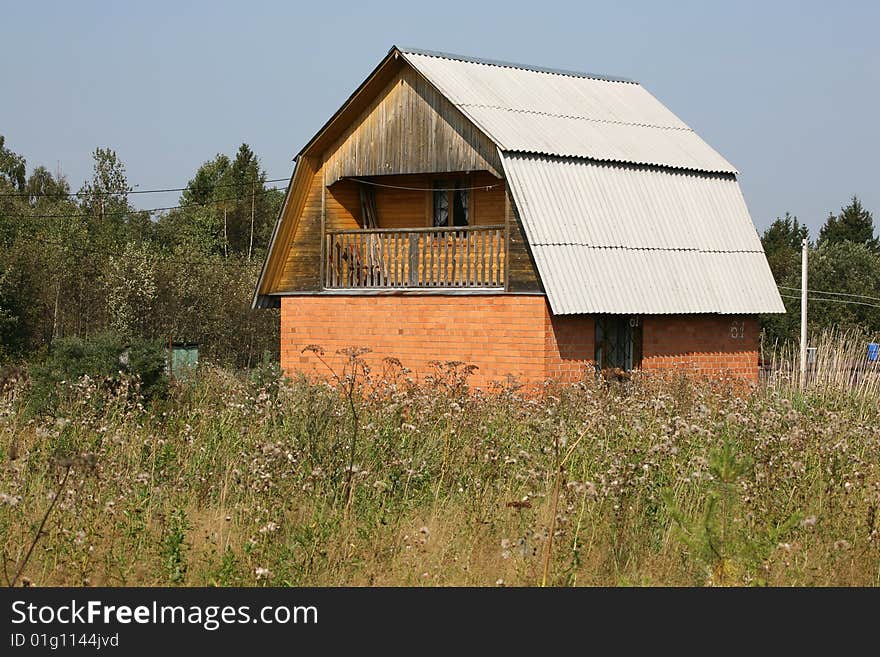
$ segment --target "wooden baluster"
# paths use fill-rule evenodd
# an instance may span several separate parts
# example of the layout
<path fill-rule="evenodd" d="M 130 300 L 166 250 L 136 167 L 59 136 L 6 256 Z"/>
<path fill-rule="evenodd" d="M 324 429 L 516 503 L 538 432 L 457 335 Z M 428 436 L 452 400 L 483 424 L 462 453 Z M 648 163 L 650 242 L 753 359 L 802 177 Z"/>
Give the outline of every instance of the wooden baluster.
<path fill-rule="evenodd" d="M 437 233 L 429 233 L 431 236 L 431 282 L 432 286 L 440 282 L 440 253 L 438 249 Z"/>
<path fill-rule="evenodd" d="M 338 239 L 335 235 L 327 237 L 330 241 L 330 245 L 329 258 L 330 258 L 329 279 L 331 287 L 336 287 L 337 283 L 336 282 L 338 264 Z"/>
<path fill-rule="evenodd" d="M 419 240 L 422 263 L 421 269 L 419 271 L 418 280 L 418 284 L 420 287 L 425 284 L 427 271 L 427 234 L 419 234 Z"/>
<path fill-rule="evenodd" d="M 451 232 L 452 243 L 451 248 L 452 252 L 451 256 L 452 260 L 451 285 L 456 285 L 457 273 L 457 249 L 458 231 Z"/>
<path fill-rule="evenodd" d="M 339 280 L 338 287 L 347 288 L 345 274 L 346 276 L 347 254 L 345 250 L 346 246 L 346 238 L 345 234 L 340 234 L 339 237 L 340 252 L 339 271 Z"/>
<path fill-rule="evenodd" d="M 351 249 L 352 255 L 352 265 L 354 269 L 354 286 L 358 288 L 367 286 L 367 271 L 361 253 L 360 244 L 363 237 L 363 233 L 352 233 L 352 245 Z"/>
<path fill-rule="evenodd" d="M 354 287 L 362 287 L 365 283 L 365 273 L 362 260 L 360 256 L 360 252 L 359 245 L 362 235 L 354 232 L 351 236 L 352 242 L 351 252 L 353 256 L 351 260 L 354 273 Z"/>
<path fill-rule="evenodd" d="M 487 231 L 489 240 L 488 275 L 488 283 L 490 286 L 494 285 L 494 278 L 495 264 L 494 260 L 495 238 L 494 231 Z"/>
<path fill-rule="evenodd" d="M 496 238 L 496 250 L 497 248 L 496 261 L 497 266 L 496 275 L 496 286 L 503 286 L 503 278 L 504 266 L 502 261 L 503 255 L 503 234 L 501 230 L 495 230 Z"/>
<path fill-rule="evenodd" d="M 369 233 L 364 234 L 362 233 L 359 238 L 361 245 L 359 252 L 361 253 L 360 260 L 363 268 L 365 285 L 375 286 L 377 283 L 371 246 L 372 246 L 373 234 Z"/>
<path fill-rule="evenodd" d="M 396 288 L 400 283 L 400 235 L 394 232 L 394 280 L 391 284 Z"/>
<path fill-rule="evenodd" d="M 450 233 L 446 232 L 443 235 L 443 285 L 449 285 L 449 237 Z"/>
<path fill-rule="evenodd" d="M 384 288 L 387 284 L 387 277 L 384 270 L 384 264 L 386 260 L 384 256 L 386 235 L 382 233 L 375 233 L 372 238 L 375 245 L 374 250 L 375 255 L 374 257 L 373 266 L 375 273 L 376 286 Z"/>
<path fill-rule="evenodd" d="M 470 242 L 472 233 L 468 231 L 463 233 L 464 241 L 464 248 L 463 279 L 464 277 L 463 285 L 466 286 L 470 285 Z"/>

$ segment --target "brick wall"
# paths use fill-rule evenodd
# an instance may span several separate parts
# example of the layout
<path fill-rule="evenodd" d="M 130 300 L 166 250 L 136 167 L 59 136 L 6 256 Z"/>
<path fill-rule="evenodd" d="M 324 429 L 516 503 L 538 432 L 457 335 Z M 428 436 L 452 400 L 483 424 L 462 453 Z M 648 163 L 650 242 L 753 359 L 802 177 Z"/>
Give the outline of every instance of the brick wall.
<path fill-rule="evenodd" d="M 595 349 L 594 340 L 595 323 L 592 316 L 575 315 L 565 316 L 555 316 L 545 309 L 545 370 L 547 378 L 569 383 L 583 380 L 585 376 L 592 375 Z"/>
<path fill-rule="evenodd" d="M 281 298 L 281 365 L 289 374 L 298 371 L 327 377 L 327 368 L 311 353 L 301 353 L 305 345 L 320 344 L 330 365 L 339 372 L 345 357 L 335 351 L 353 346 L 372 349 L 365 357 L 374 369 L 381 372 L 384 357 L 393 357 L 422 377 L 433 370 L 430 361 L 460 361 L 480 367 L 470 381 L 479 388 L 513 377 L 524 383 L 539 383 L 548 378 L 569 382 L 580 380 L 591 371 L 594 352 L 594 319 L 590 316 L 552 316 L 543 296 L 494 295 L 488 296 L 293 296 Z M 757 381 L 758 329 L 756 317 L 704 316 L 646 316 L 643 320 L 643 369 L 648 370 L 680 369 L 708 375 L 732 374 Z"/>
<path fill-rule="evenodd" d="M 305 345 L 318 344 L 325 350 L 325 359 L 339 372 L 344 358 L 334 352 L 351 346 L 368 347 L 373 351 L 364 357 L 373 368 L 381 371 L 383 357 L 393 357 L 421 376 L 433 371 L 429 361 L 462 361 L 480 368 L 470 380 L 473 385 L 485 387 L 496 381 L 506 381 L 509 374 L 522 381 L 542 381 L 545 376 L 545 299 L 541 296 L 292 296 L 281 298 L 281 366 L 289 373 L 297 371 L 326 376 L 328 371 L 312 353 L 300 353 Z"/>
<path fill-rule="evenodd" d="M 670 369 L 691 371 L 712 376 L 733 375 L 752 381 L 758 381 L 759 330 L 757 318 L 752 316 L 707 315 L 692 316 L 647 316 L 643 318 L 643 358 L 642 367 L 645 371 Z"/>

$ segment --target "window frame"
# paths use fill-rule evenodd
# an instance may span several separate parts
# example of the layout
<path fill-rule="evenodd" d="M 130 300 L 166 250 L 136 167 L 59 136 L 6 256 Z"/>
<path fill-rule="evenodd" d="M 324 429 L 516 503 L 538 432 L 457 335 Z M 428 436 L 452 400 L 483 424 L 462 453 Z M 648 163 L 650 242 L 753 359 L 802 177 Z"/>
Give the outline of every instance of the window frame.
<path fill-rule="evenodd" d="M 450 176 L 452 177 L 432 178 L 432 189 L 427 192 L 429 213 L 427 223 L 428 227 L 439 228 L 454 228 L 461 229 L 475 225 L 473 219 L 473 197 L 470 193 L 470 176 Z M 435 224 L 437 212 L 437 193 L 444 194 L 446 198 L 447 222 L 445 226 L 439 226 Z M 456 224 L 455 194 L 463 191 L 466 202 L 462 205 L 466 216 L 466 222 L 462 224 Z"/>
<path fill-rule="evenodd" d="M 641 368 L 643 360 L 643 326 L 642 317 L 637 315 L 610 315 L 596 315 L 594 323 L 594 365 L 597 373 L 609 370 L 619 369 L 625 372 L 630 372 Z M 609 353 L 609 349 L 604 348 L 606 342 L 613 340 L 619 343 L 613 347 L 613 351 L 624 351 L 623 363 L 606 364 L 600 356 Z M 605 335 L 613 332 L 614 338 L 604 338 Z M 624 344 L 619 344 L 621 333 Z M 613 326 L 613 331 L 608 330 Z"/>

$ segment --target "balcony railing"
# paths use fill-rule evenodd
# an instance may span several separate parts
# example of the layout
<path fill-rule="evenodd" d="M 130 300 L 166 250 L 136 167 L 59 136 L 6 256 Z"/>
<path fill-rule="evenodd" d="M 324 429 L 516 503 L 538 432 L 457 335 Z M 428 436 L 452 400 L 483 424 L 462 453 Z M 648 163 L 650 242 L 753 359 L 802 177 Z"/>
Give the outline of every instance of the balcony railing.
<path fill-rule="evenodd" d="M 361 230 L 326 230 L 323 248 L 323 268 L 324 288 L 331 289 L 430 288 L 502 288 L 505 284 L 506 234 L 504 224 L 446 228 L 369 229 Z"/>

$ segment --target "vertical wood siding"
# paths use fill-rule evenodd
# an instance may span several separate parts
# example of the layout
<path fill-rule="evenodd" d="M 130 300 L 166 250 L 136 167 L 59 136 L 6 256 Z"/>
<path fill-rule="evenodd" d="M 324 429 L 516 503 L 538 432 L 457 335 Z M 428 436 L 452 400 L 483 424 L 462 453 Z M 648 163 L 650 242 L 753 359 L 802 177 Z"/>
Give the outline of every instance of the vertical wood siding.
<path fill-rule="evenodd" d="M 485 170 L 498 174 L 501 170 L 496 146 L 456 108 L 411 68 L 404 68 L 346 129 L 333 145 L 325 151 L 327 185 L 347 176 L 355 176 Z"/>

